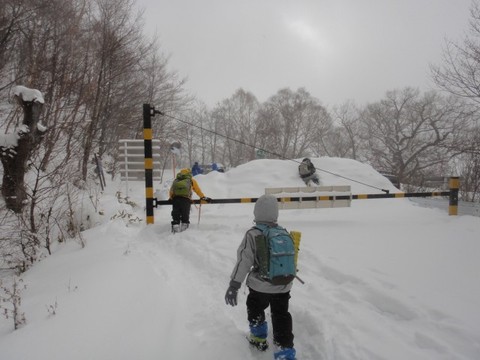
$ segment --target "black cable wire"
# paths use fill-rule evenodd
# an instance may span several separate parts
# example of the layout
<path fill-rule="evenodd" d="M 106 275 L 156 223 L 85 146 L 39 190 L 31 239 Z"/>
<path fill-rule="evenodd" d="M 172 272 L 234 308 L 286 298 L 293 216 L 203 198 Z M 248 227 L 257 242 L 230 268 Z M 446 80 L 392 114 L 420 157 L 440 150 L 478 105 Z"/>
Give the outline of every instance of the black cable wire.
<path fill-rule="evenodd" d="M 271 155 L 273 155 L 281 159 L 291 161 L 296 163 L 301 164 L 301 162 L 294 159 L 288 158 L 284 156 L 279 154 L 247 143 L 228 136 L 203 127 L 192 123 L 174 116 L 162 113 L 162 115 L 169 118 L 191 126 L 211 133 L 246 146 L 254 148 L 262 151 Z M 389 193 L 389 190 L 382 189 L 378 187 L 359 181 L 341 175 L 330 171 L 315 167 L 315 169 L 346 180 L 350 181 L 369 187 L 388 193 Z"/>

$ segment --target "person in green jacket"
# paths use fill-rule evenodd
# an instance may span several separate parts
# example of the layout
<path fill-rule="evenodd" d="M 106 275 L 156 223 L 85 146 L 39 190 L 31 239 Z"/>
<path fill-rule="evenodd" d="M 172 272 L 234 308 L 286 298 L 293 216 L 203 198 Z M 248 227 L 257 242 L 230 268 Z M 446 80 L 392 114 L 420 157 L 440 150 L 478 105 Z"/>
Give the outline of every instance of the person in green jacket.
<path fill-rule="evenodd" d="M 169 199 L 172 204 L 172 219 L 171 223 L 172 227 L 172 232 L 180 232 L 185 230 L 189 227 L 190 221 L 190 212 L 192 200 L 192 193 L 195 192 L 200 198 L 202 200 L 209 202 L 212 200 L 204 195 L 197 182 L 193 177 L 190 168 L 183 168 L 177 175 L 171 186 L 169 194 Z"/>

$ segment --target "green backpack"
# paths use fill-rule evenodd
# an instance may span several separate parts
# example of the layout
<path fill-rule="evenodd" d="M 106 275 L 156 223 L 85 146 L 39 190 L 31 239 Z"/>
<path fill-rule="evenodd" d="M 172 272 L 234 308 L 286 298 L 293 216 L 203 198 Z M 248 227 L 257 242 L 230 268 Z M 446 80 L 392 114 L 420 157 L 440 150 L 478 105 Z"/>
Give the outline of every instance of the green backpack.
<path fill-rule="evenodd" d="M 173 196 L 177 196 L 186 197 L 188 198 L 191 197 L 192 191 L 192 178 L 191 174 L 183 174 L 179 173 L 176 178 L 173 182 L 172 186 L 172 190 Z"/>

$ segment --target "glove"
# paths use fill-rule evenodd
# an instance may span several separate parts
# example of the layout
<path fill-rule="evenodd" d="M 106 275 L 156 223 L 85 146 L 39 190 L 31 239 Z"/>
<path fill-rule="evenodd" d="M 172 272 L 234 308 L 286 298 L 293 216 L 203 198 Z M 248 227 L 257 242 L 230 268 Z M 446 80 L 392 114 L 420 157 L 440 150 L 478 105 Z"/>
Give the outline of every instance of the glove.
<path fill-rule="evenodd" d="M 229 286 L 225 295 L 225 301 L 227 305 L 236 306 L 237 304 L 237 293 L 241 286 L 241 283 L 237 282 L 238 281 L 231 280 Z"/>
<path fill-rule="evenodd" d="M 208 203 L 211 203 L 212 199 L 208 197 L 204 197 L 200 198 L 200 200 L 205 201 Z"/>

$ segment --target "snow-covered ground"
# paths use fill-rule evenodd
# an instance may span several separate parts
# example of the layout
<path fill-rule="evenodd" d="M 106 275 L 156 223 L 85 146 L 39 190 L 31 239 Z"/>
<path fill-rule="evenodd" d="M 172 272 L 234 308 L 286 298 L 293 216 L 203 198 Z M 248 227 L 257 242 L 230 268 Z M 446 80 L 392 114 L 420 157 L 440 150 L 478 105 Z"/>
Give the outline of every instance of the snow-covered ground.
<path fill-rule="evenodd" d="M 22 308 L 28 323 L 14 332 L 12 320 L 0 319 L 0 359 L 5 360 L 133 360 L 218 360 L 273 359 L 271 352 L 257 353 L 248 347 L 244 338 L 247 329 L 244 285 L 239 293 L 239 306 L 233 308 L 224 304 L 224 296 L 236 255 L 236 249 L 253 220 L 253 204 L 203 205 L 199 224 L 198 209 L 192 207 L 191 226 L 187 231 L 174 235 L 170 233 L 170 205 L 155 209 L 155 224 L 146 226 L 144 222 L 127 226 L 123 218 L 109 219 L 121 209 L 144 218 L 144 183 L 129 182 L 129 195 L 139 206 L 133 209 L 116 201 L 115 192 L 125 193 L 125 184 L 109 183 L 101 202 L 103 214 L 92 218 L 100 224 L 84 233 L 85 249 L 72 241 L 58 247 L 56 252 L 22 276 L 27 287 L 22 296 Z M 306 285 L 296 282 L 292 290 L 291 309 L 294 321 L 295 344 L 299 360 L 373 360 L 378 359 L 399 360 L 480 359 L 480 218 L 470 216 L 449 217 L 447 209 L 429 209 L 416 206 L 407 199 L 382 199 L 378 200 L 354 200 L 349 208 L 286 210 L 280 212 L 279 223 L 289 229 L 303 232 L 299 259 L 299 275 Z M 303 186 L 297 175 L 297 164 L 291 161 L 257 160 L 223 173 L 214 172 L 196 177 L 204 193 L 211 198 L 259 197 L 266 187 Z M 345 159 L 320 158 L 312 160 L 317 167 L 381 188 L 395 189 L 369 166 Z M 320 171 L 322 185 L 350 184 L 354 194 L 379 192 Z"/>
<path fill-rule="evenodd" d="M 449 203 L 449 199 L 439 198 L 411 198 L 411 201 L 419 205 L 424 207 L 445 209 Z M 463 215 L 469 215 L 476 216 L 480 217 L 480 202 L 468 202 L 460 200 L 458 202 L 458 214 Z"/>

